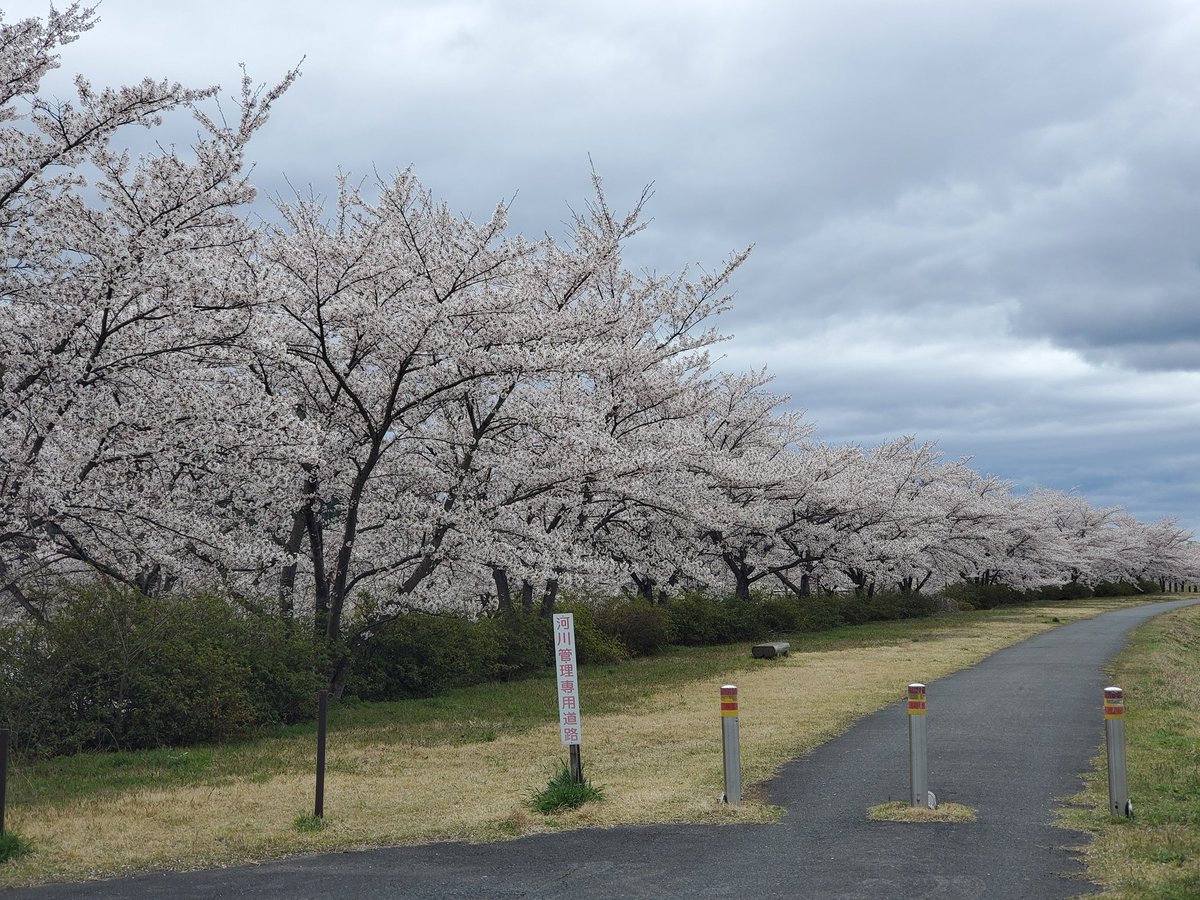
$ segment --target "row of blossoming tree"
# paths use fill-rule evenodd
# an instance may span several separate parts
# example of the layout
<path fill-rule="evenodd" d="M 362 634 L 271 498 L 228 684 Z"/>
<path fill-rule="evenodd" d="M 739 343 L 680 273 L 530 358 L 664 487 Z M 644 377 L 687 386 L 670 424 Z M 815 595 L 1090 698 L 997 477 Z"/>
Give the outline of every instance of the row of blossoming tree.
<path fill-rule="evenodd" d="M 644 196 L 627 215 L 611 210 L 599 186 L 564 238 L 531 240 L 508 233 L 504 205 L 481 223 L 451 213 L 408 173 L 364 187 L 342 178 L 335 197 L 281 200 L 269 225 L 253 223 L 246 146 L 295 75 L 267 90 L 244 78 L 234 117 L 222 114 L 214 89 L 194 90 L 164 81 L 98 91 L 80 77 L 70 102 L 49 98 L 39 87 L 61 48 L 95 24 L 92 10 L 75 6 L 0 29 L 0 221 L 6 246 L 0 302 L 0 588 L 11 615 L 46 616 L 56 580 L 94 572 L 150 592 L 181 586 L 220 586 L 232 603 L 311 623 L 316 635 L 351 651 L 387 620 L 411 609 L 538 607 L 550 611 L 562 586 L 636 590 L 652 600 L 682 586 L 710 586 L 746 597 L 756 585 L 805 597 L 817 590 L 929 589 L 965 579 L 1019 586 L 1108 579 L 1195 579 L 1200 573 L 1192 536 L 1170 521 L 1149 524 L 1053 490 L 1022 493 L 908 438 L 872 448 L 824 444 L 770 387 L 767 372 L 719 372 L 710 359 L 730 277 L 747 254 L 737 253 L 710 274 L 636 275 L 622 263 L 622 247 L 641 230 Z M 162 146 L 136 157 L 121 149 L 120 132 L 190 110 L 199 135 L 186 152 Z"/>

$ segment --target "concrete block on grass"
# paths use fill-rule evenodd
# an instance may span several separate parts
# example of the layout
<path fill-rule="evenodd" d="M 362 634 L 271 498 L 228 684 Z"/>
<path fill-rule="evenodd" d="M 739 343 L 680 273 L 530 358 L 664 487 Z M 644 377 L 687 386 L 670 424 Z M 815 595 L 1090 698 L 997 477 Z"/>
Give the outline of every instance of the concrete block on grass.
<path fill-rule="evenodd" d="M 754 658 L 774 658 L 778 656 L 787 656 L 790 648 L 790 644 L 786 642 L 769 642 L 756 645 L 752 647 L 752 654 Z"/>

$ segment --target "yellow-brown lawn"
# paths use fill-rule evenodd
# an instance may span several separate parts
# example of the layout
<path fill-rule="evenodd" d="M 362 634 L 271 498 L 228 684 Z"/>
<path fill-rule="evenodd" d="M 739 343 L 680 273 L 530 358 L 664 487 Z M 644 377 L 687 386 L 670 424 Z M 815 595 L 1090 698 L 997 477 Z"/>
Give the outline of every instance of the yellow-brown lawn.
<path fill-rule="evenodd" d="M 273 757 L 294 760 L 270 773 L 253 771 L 191 785 L 143 789 L 85 800 L 11 808 L 9 825 L 34 844 L 36 852 L 0 866 L 0 885 L 97 877 L 150 869 L 188 869 L 303 853 L 448 840 L 486 841 L 557 829 L 644 823 L 773 822 L 780 812 L 755 798 L 754 785 L 770 777 L 780 766 L 847 728 L 854 720 L 902 697 L 909 681 L 930 681 L 975 663 L 1000 648 L 1050 628 L 1112 608 L 1111 601 L 1083 605 L 1032 608 L 1004 617 L 951 628 L 933 618 L 919 637 L 893 645 L 794 654 L 738 674 L 743 780 L 750 788 L 740 809 L 719 804 L 723 780 L 718 691 L 724 677 L 682 683 L 634 701 L 622 713 L 586 716 L 586 668 L 583 673 L 584 758 L 588 779 L 604 789 L 605 798 L 574 811 L 543 816 L 530 810 L 529 796 L 546 783 L 563 751 L 555 724 L 478 743 L 416 746 L 384 741 L 385 729 L 362 728 L 332 732 L 329 740 L 324 829 L 303 830 L 295 822 L 312 808 L 313 773 L 303 746 Z M 306 745 L 312 738 L 272 738 Z"/>

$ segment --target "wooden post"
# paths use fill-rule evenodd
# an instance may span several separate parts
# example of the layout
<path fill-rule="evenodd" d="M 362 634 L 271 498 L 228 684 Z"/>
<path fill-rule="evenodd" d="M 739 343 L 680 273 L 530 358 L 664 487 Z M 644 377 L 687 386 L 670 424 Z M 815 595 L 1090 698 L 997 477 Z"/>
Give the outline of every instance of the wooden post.
<path fill-rule="evenodd" d="M 8 765 L 7 761 L 10 733 L 9 729 L 0 729 L 0 837 L 5 833 L 5 815 L 6 793 L 7 771 Z"/>
<path fill-rule="evenodd" d="M 581 749 L 579 744 L 570 744 L 569 749 L 570 771 L 573 784 L 583 784 L 583 778 L 581 756 Z"/>
<path fill-rule="evenodd" d="M 325 764 L 326 758 L 327 715 L 329 690 L 320 690 L 318 694 L 318 727 L 315 794 L 314 814 L 315 818 L 323 818 Z"/>

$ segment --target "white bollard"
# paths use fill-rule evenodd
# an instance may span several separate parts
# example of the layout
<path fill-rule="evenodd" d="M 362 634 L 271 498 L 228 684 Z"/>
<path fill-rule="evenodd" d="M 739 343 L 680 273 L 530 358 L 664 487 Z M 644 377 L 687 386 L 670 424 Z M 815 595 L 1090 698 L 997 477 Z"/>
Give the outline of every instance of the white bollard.
<path fill-rule="evenodd" d="M 921 683 L 913 683 L 908 686 L 908 715 L 910 747 L 910 798 L 912 806 L 918 808 L 933 808 L 934 802 L 928 788 L 928 779 L 926 713 L 926 685 Z"/>
<path fill-rule="evenodd" d="M 724 775 L 724 802 L 734 806 L 740 806 L 741 798 L 740 747 L 737 689 L 736 685 L 725 685 L 720 688 L 721 700 Z"/>
<path fill-rule="evenodd" d="M 1108 771 L 1109 805 L 1109 813 L 1114 816 L 1132 818 L 1132 806 L 1128 791 L 1126 753 L 1124 726 L 1124 701 L 1122 688 L 1114 686 L 1104 688 L 1104 706 Z"/>

